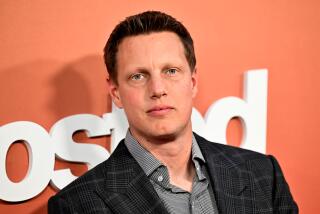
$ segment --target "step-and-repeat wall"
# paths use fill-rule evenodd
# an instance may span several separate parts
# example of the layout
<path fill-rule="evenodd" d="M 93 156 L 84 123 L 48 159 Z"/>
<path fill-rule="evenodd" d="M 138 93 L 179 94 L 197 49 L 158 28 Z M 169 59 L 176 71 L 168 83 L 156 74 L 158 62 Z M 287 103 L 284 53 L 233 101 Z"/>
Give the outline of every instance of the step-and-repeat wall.
<path fill-rule="evenodd" d="M 289 0 L 277 1 L 264 0 L 260 1 L 247 0 L 243 1 L 132 1 L 128 0 L 116 1 L 95 0 L 91 1 L 15 1 L 3 0 L 0 4 L 0 213 L 23 213 L 38 214 L 47 213 L 47 200 L 61 188 L 100 162 L 108 158 L 126 131 L 127 123 L 123 111 L 113 106 L 107 93 L 106 72 L 102 56 L 102 50 L 109 35 L 115 25 L 125 17 L 147 10 L 159 10 L 174 16 L 188 28 L 195 42 L 200 91 L 195 99 L 192 119 L 194 130 L 210 140 L 245 148 L 276 156 L 281 165 L 295 199 L 299 205 L 301 213 L 315 213 L 320 195 L 319 144 L 320 96 L 320 56 L 320 3 L 314 0 L 308 1 Z"/>

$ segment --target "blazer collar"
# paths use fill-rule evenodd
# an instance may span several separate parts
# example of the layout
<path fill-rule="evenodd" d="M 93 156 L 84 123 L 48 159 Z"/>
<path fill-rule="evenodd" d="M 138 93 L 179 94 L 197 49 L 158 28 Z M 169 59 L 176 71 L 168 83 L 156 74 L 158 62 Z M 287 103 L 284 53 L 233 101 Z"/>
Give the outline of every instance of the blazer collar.
<path fill-rule="evenodd" d="M 251 176 L 243 170 L 239 170 L 247 163 L 239 158 L 235 158 L 232 153 L 233 152 L 225 152 L 229 149 L 224 145 L 218 144 L 210 142 L 201 137 L 196 134 L 194 134 L 201 150 L 203 154 L 207 164 L 206 164 L 211 184 L 213 190 L 219 213 L 245 213 L 245 211 L 241 209 L 241 199 L 245 199 L 246 197 L 250 197 L 250 192 L 249 188 L 250 186 Z M 239 204 L 239 206 L 235 205 Z"/>
<path fill-rule="evenodd" d="M 130 153 L 122 140 L 105 164 L 103 173 L 105 182 L 96 188 L 97 193 L 114 213 L 151 213 L 160 214 L 167 213 L 161 201 L 145 173 Z M 202 153 L 206 161 L 207 168 L 219 213 L 246 213 L 241 208 L 243 204 L 239 204 L 246 198 L 250 198 L 250 182 L 252 182 L 250 175 L 242 170 L 246 162 L 241 160 L 241 158 L 236 158 L 237 155 L 225 151 L 229 149 L 223 145 L 210 142 L 194 133 Z"/>
<path fill-rule="evenodd" d="M 97 187 L 96 191 L 114 213 L 166 213 L 163 205 L 147 176 L 128 150 L 123 141 L 121 141 L 114 152 L 112 154 L 107 162 L 105 162 L 104 173 L 105 181 L 102 187 Z"/>

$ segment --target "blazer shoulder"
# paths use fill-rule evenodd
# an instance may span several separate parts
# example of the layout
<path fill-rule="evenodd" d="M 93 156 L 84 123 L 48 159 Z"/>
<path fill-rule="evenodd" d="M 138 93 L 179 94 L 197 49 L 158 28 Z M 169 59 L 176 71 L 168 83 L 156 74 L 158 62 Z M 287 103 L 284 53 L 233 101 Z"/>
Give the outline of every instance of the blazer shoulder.
<path fill-rule="evenodd" d="M 251 198 L 262 203 L 256 205 L 259 213 L 263 210 L 266 211 L 268 210 L 273 213 L 298 213 L 298 207 L 292 196 L 288 185 L 278 162 L 272 155 L 267 155 L 252 151 L 236 147 L 211 142 L 200 136 L 195 134 L 196 139 L 203 154 L 207 162 L 208 169 L 211 180 L 215 187 L 217 201 L 221 203 L 222 209 L 227 208 L 231 203 L 224 202 L 227 200 L 232 200 L 238 203 L 241 198 L 238 193 L 247 194 L 252 193 Z M 241 187 L 240 190 L 234 187 Z M 233 197 L 228 197 L 234 193 Z M 228 195 L 224 194 L 228 191 Z"/>
<path fill-rule="evenodd" d="M 107 162 L 108 161 L 104 161 L 75 180 L 62 189 L 55 195 L 51 197 L 48 201 L 48 213 L 52 214 L 61 213 L 89 213 L 91 207 L 98 206 L 97 202 L 99 200 L 95 191 L 99 186 L 103 185 L 103 169 Z M 97 208 L 100 210 L 106 210 L 109 208 L 101 206 Z M 98 213 L 103 213 L 99 211 Z M 109 213 L 108 211 L 104 213 Z"/>
<path fill-rule="evenodd" d="M 66 186 L 57 193 L 56 196 L 59 197 L 72 194 L 74 192 L 89 191 L 95 189 L 95 187 L 99 186 L 102 181 L 103 183 L 104 177 L 104 169 L 107 164 L 108 160 L 106 160 L 96 166 L 90 170 L 89 170 L 79 177 Z"/>
<path fill-rule="evenodd" d="M 55 195 L 58 196 L 62 196 L 70 194 L 72 194 L 75 192 L 94 190 L 104 184 L 106 180 L 107 176 L 108 173 L 112 173 L 113 171 L 117 171 L 119 167 L 119 159 L 121 159 L 125 158 L 127 154 L 123 154 L 125 149 L 124 146 L 123 142 L 120 142 L 118 146 L 108 159 L 102 162 L 93 168 L 89 170 L 79 177 L 62 189 Z"/>
<path fill-rule="evenodd" d="M 240 164 L 248 161 L 259 160 L 264 159 L 270 161 L 270 156 L 254 151 L 237 147 L 229 145 L 226 145 L 214 142 L 209 141 L 206 139 L 194 133 L 194 135 L 201 150 L 204 154 L 205 157 L 210 158 L 215 158 L 213 159 L 218 160 L 220 159 L 221 161 L 226 160 L 235 164 Z"/>
<path fill-rule="evenodd" d="M 120 213 L 151 213 L 151 211 L 162 210 L 162 205 L 158 199 L 159 199 L 148 178 L 142 169 L 129 152 L 123 141 L 122 140 L 108 159 L 95 167 L 68 185 L 49 200 L 48 206 L 50 213 L 109 213 L 113 212 Z M 145 206 L 147 203 L 151 207 Z"/>
<path fill-rule="evenodd" d="M 107 191 L 105 189 L 109 177 L 116 174 L 119 169 L 119 164 L 124 163 L 118 161 L 126 158 L 126 148 L 121 141 L 118 146 L 108 159 L 99 164 L 82 175 L 62 189 L 55 195 L 50 198 L 48 202 L 48 209 L 49 213 L 91 213 L 92 209 L 94 209 L 96 213 L 110 213 L 108 206 L 103 205 L 101 197 L 97 192 L 99 190 Z"/>

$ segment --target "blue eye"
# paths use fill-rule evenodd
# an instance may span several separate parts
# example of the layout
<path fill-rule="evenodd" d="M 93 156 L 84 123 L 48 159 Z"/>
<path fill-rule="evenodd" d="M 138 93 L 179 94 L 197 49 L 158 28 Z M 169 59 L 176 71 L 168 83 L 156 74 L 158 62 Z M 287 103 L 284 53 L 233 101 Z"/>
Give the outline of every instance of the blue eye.
<path fill-rule="evenodd" d="M 171 76 L 176 74 L 177 73 L 177 69 L 171 68 L 167 70 L 166 69 L 166 73 Z"/>
<path fill-rule="evenodd" d="M 136 73 L 138 74 L 134 74 L 129 78 L 132 80 L 136 80 L 134 81 L 140 80 L 144 78 L 144 75 L 140 73 Z"/>

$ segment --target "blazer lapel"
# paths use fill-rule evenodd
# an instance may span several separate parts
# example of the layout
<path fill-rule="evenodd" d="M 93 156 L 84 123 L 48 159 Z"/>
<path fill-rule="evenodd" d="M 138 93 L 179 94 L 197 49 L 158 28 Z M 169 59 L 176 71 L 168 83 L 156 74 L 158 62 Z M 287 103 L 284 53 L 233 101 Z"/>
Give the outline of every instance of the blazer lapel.
<path fill-rule="evenodd" d="M 245 164 L 245 162 L 236 162 L 228 157 L 223 149 L 223 145 L 218 146 L 214 143 L 207 141 L 203 138 L 198 136 L 195 134 L 198 143 L 201 150 L 206 161 L 207 168 L 214 194 L 218 209 L 220 214 L 227 213 L 235 213 L 239 214 L 244 213 L 248 213 L 247 207 L 253 207 L 249 199 L 251 198 L 250 185 L 252 179 L 248 172 L 244 170 L 240 170 L 239 166 Z"/>
<path fill-rule="evenodd" d="M 96 189 L 97 193 L 114 213 L 166 213 L 165 209 L 161 201 L 148 178 L 142 169 L 136 161 L 131 155 L 122 141 L 117 147 L 117 148 L 110 157 L 110 161 L 106 165 L 104 175 L 105 173 L 105 181 L 103 186 Z"/>

